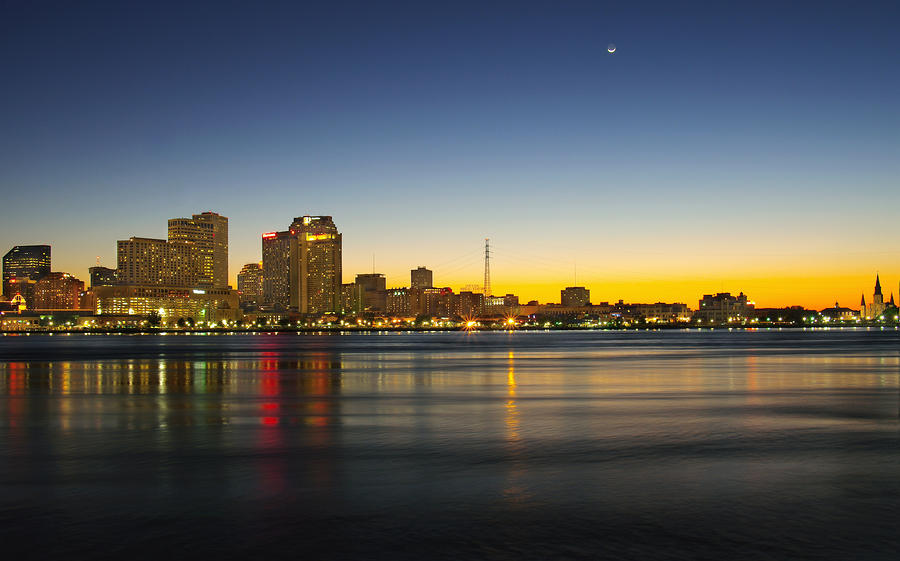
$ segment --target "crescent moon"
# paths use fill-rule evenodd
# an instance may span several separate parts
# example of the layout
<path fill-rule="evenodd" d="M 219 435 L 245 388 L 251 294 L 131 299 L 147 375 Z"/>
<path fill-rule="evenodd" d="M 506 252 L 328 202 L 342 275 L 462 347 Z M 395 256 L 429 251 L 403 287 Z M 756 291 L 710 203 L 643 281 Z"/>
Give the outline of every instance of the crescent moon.
<path fill-rule="evenodd" d="M 614 44 L 610 44 L 608 47 L 608 51 L 609 53 L 613 53 L 616 51 L 616 47 Z"/>

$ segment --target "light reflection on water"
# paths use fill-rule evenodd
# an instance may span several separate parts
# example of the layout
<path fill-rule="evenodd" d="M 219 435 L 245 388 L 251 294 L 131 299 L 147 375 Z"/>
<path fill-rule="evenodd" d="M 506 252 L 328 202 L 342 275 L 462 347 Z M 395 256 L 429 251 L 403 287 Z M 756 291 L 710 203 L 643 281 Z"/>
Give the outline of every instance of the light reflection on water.
<path fill-rule="evenodd" d="M 0 534 L 38 541 L 46 537 L 50 554 L 74 554 L 95 548 L 151 557 L 177 545 L 236 559 L 253 552 L 328 551 L 332 557 L 435 558 L 524 558 L 617 556 L 635 558 L 846 558 L 888 558 L 900 546 L 892 528 L 900 513 L 898 425 L 898 337 L 896 332 L 827 332 L 762 333 L 458 333 L 321 336 L 280 335 L 0 338 L 0 441 L 6 460 L 0 469 Z"/>

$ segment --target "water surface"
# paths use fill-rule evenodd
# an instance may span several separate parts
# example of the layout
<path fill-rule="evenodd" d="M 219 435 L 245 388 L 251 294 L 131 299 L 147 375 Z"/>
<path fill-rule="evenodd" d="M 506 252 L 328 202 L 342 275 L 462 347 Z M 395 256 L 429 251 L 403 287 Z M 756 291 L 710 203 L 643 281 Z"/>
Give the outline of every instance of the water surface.
<path fill-rule="evenodd" d="M 133 558 L 211 554 L 222 560 L 274 555 L 302 558 L 465 559 L 895 559 L 900 549 L 900 437 L 898 415 L 900 336 L 896 330 L 720 331 L 180 335 L 41 335 L 0 337 L 0 534 L 7 550 L 40 551 L 43 557 L 123 555 Z"/>

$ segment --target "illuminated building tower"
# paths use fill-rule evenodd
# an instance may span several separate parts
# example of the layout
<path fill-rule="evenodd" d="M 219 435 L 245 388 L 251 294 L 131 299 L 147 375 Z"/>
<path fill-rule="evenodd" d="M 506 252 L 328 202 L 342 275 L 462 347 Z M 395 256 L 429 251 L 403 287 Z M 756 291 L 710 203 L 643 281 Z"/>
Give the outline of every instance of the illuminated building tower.
<path fill-rule="evenodd" d="M 590 291 L 584 287 L 567 287 L 561 291 L 561 305 L 565 307 L 583 307 L 588 305 L 590 301 Z"/>
<path fill-rule="evenodd" d="M 346 283 L 341 285 L 341 314 L 357 314 L 361 312 L 363 308 L 364 298 L 363 288 L 359 285 L 355 283 Z"/>
<path fill-rule="evenodd" d="M 383 274 L 377 273 L 356 274 L 355 283 L 362 287 L 364 300 L 363 309 L 367 311 L 385 311 L 386 307 L 386 280 Z"/>
<path fill-rule="evenodd" d="M 262 251 L 263 305 L 280 311 L 287 309 L 291 301 L 290 281 L 291 277 L 291 240 L 293 236 L 289 230 L 279 232 L 270 232 L 262 234 Z"/>
<path fill-rule="evenodd" d="M 9 285 L 21 283 L 9 283 L 13 279 L 30 279 L 35 282 L 51 272 L 51 245 L 30 245 L 28 246 L 15 246 L 4 255 L 2 262 L 3 295 L 10 300 L 19 291 Z"/>
<path fill-rule="evenodd" d="M 198 285 L 198 272 L 197 253 L 194 245 L 186 242 L 169 242 L 165 240 L 133 237 L 127 240 L 118 240 L 117 245 L 117 269 L 116 273 L 118 284 L 133 285 L 179 287 L 194 287 Z"/>
<path fill-rule="evenodd" d="M 89 267 L 90 279 L 90 283 L 92 287 L 99 286 L 113 286 L 117 284 L 117 278 L 116 269 L 99 266 Z"/>
<path fill-rule="evenodd" d="M 168 220 L 168 241 L 173 242 L 180 242 L 192 244 L 196 248 L 197 256 L 198 274 L 197 285 L 202 286 L 223 288 L 228 286 L 228 218 L 212 212 L 206 212 L 199 214 L 195 214 L 190 218 L 176 218 Z"/>
<path fill-rule="evenodd" d="M 330 216 L 305 216 L 295 220 L 294 235 L 290 242 L 290 305 L 302 314 L 314 314 L 337 313 L 341 311 L 341 296 L 342 276 L 341 255 L 342 237 Z"/>
<path fill-rule="evenodd" d="M 865 308 L 865 317 L 875 319 L 879 318 L 884 312 L 886 307 L 884 302 L 879 275 L 876 275 L 876 280 L 872 303 Z"/>
<path fill-rule="evenodd" d="M 433 288 L 433 271 L 421 266 L 411 271 L 411 279 L 410 288 L 416 290 L 416 289 Z"/>
<path fill-rule="evenodd" d="M 35 283 L 33 291 L 33 302 L 32 307 L 36 309 L 62 310 L 79 309 L 81 296 L 85 289 L 84 282 L 67 273 L 59 272 L 50 272 Z"/>
<path fill-rule="evenodd" d="M 242 305 L 249 306 L 256 306 L 261 302 L 263 291 L 263 280 L 262 267 L 260 263 L 245 264 L 237 276 L 237 289 L 240 294 L 240 301 Z"/>

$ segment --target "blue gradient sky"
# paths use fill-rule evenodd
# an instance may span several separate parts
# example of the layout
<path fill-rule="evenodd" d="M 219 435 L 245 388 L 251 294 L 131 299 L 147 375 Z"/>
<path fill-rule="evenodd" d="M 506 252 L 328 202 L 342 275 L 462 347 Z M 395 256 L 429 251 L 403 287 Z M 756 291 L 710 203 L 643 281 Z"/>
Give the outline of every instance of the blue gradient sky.
<path fill-rule="evenodd" d="M 295 215 L 331 214 L 344 234 L 344 279 L 371 270 L 372 254 L 391 285 L 406 285 L 410 267 L 433 266 L 438 284 L 481 283 L 480 248 L 486 236 L 495 243 L 494 291 L 553 301 L 574 276 L 599 300 L 678 300 L 694 304 L 703 292 L 745 290 L 761 305 L 856 303 L 878 269 L 889 291 L 900 281 L 897 221 L 900 162 L 900 4 L 895 2 L 813 3 L 692 3 L 574 2 L 516 3 L 329 2 L 328 7 L 262 2 L 165 3 L 0 1 L 0 192 L 3 202 L 0 247 L 31 243 L 52 243 L 54 267 L 84 277 L 97 256 L 114 267 L 116 241 L 133 235 L 165 237 L 166 219 L 211 209 L 230 217 L 232 275 L 246 262 L 259 261 L 261 232 L 286 228 Z"/>

